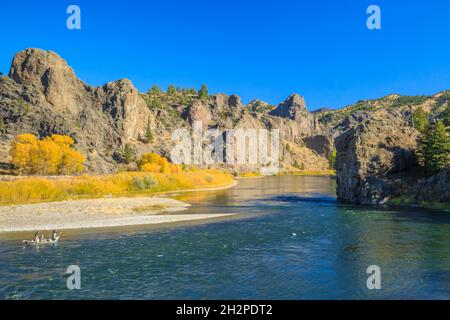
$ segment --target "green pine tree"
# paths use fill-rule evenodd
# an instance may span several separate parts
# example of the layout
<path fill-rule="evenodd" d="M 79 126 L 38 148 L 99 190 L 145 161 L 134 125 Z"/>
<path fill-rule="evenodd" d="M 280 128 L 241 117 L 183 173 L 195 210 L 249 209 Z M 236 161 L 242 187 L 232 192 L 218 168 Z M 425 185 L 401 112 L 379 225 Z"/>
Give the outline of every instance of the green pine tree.
<path fill-rule="evenodd" d="M 450 139 L 445 129 L 443 122 L 439 121 L 433 126 L 429 126 L 419 139 L 417 151 L 419 162 L 424 169 L 427 176 L 431 176 L 450 166 Z"/>
<path fill-rule="evenodd" d="M 145 137 L 146 143 L 151 143 L 153 140 L 153 133 L 151 129 L 150 122 L 151 121 L 148 121 Z"/>
<path fill-rule="evenodd" d="M 414 126 L 418 131 L 423 132 L 425 131 L 429 123 L 428 116 L 426 112 L 424 111 L 422 107 L 419 107 L 414 111 L 413 116 L 413 120 Z"/>
<path fill-rule="evenodd" d="M 148 92 L 149 95 L 158 95 L 162 92 L 161 91 L 158 85 L 154 84 L 156 85 L 151 86 L 153 87 L 149 89 Z"/>
<path fill-rule="evenodd" d="M 174 85 L 169 85 L 167 89 L 167 94 L 170 95 L 174 95 L 177 91 Z"/>
<path fill-rule="evenodd" d="M 203 83 L 199 91 L 198 92 L 198 96 L 202 99 L 207 99 L 208 97 L 208 90 L 206 85 L 204 84 Z"/>
<path fill-rule="evenodd" d="M 135 152 L 130 144 L 126 144 L 122 152 L 122 158 L 124 163 L 127 164 L 131 163 L 131 162 L 135 161 L 136 157 L 136 156 Z"/>
<path fill-rule="evenodd" d="M 450 102 L 449 102 L 446 109 L 444 113 L 443 122 L 446 126 L 450 126 Z"/>

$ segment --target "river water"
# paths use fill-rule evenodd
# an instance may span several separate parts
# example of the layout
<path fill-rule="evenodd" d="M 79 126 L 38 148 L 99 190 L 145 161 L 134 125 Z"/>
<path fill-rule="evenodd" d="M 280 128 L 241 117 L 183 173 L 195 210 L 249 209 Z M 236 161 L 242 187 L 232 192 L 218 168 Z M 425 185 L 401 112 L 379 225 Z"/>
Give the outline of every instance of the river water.
<path fill-rule="evenodd" d="M 63 239 L 56 247 L 24 247 L 16 240 L 0 240 L 0 298 L 9 299 L 299 299 L 450 299 L 450 214 L 414 209 L 386 209 L 340 204 L 335 201 L 335 181 L 327 177 L 297 177 L 287 176 L 240 180 L 237 186 L 227 190 L 188 193 L 174 196 L 178 199 L 193 204 L 188 213 L 240 213 L 236 218 L 212 223 L 151 229 L 143 227 L 97 234 L 75 234 Z M 68 290 L 66 268 L 70 265 L 78 265 L 81 270 L 81 290 Z M 377 265 L 381 272 L 381 290 L 367 289 L 367 267 Z"/>

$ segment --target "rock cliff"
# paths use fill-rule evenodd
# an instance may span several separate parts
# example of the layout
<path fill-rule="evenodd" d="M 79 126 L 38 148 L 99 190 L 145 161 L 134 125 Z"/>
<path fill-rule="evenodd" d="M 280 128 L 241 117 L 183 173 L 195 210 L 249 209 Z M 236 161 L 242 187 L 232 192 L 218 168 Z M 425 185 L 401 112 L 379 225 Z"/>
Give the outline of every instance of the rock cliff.
<path fill-rule="evenodd" d="M 337 156 L 336 160 L 337 182 L 337 195 L 340 200 L 362 204 L 384 204 L 393 197 L 405 191 L 398 183 L 401 175 L 417 170 L 417 162 L 415 156 L 416 141 L 418 133 L 410 124 L 401 113 L 382 110 L 379 112 L 372 114 L 370 118 L 360 123 L 355 127 L 345 132 L 336 139 Z"/>

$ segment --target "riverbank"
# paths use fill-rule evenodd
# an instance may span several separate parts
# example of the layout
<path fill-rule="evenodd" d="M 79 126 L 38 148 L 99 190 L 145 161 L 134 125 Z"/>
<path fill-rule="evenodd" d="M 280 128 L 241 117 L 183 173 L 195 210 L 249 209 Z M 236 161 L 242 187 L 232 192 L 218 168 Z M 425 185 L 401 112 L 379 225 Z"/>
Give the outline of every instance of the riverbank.
<path fill-rule="evenodd" d="M 167 198 L 135 197 L 131 198 L 111 198 L 67 201 L 2 207 L 0 214 L 0 233 L 47 231 L 55 229 L 61 230 L 76 229 L 106 228 L 143 225 L 150 225 L 187 222 L 231 216 L 233 214 L 183 214 L 179 212 L 187 209 L 191 205 L 180 201 Z"/>
<path fill-rule="evenodd" d="M 450 212 L 450 205 L 449 203 L 439 202 L 432 202 L 418 201 L 412 196 L 402 196 L 404 197 L 399 197 L 391 199 L 387 204 L 393 206 L 403 207 L 420 208 L 433 210 L 437 211 Z"/>
<path fill-rule="evenodd" d="M 185 172 L 173 174 L 133 172 L 127 172 L 108 175 L 89 175 L 70 177 L 30 177 L 16 178 L 12 180 L 0 181 L 0 206 L 5 206 L 23 204 L 31 204 L 69 200 L 92 199 L 106 197 L 124 197 L 140 195 L 154 195 L 169 192 L 227 187 L 233 185 L 234 181 L 230 174 L 215 170 L 192 170 Z"/>

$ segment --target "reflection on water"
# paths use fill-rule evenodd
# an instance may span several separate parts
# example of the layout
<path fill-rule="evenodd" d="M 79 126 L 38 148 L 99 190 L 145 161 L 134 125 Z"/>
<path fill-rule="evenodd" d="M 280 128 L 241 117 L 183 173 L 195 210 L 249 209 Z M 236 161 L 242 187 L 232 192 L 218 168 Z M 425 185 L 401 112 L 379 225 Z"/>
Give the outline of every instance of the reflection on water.
<path fill-rule="evenodd" d="M 217 223 L 157 230 L 123 231 L 119 233 L 74 236 L 63 240 L 58 247 L 24 248 L 16 241 L 0 241 L 0 297 L 11 299 L 109 298 L 114 299 L 138 298 L 151 299 L 183 298 L 188 299 L 343 299 L 357 298 L 368 299 L 429 298 L 450 299 L 450 214 L 410 209 L 383 209 L 339 204 L 334 200 L 335 184 L 333 179 L 322 177 L 270 177 L 272 178 L 242 180 L 232 189 L 209 192 L 197 192 L 175 195 L 177 199 L 191 203 L 190 213 L 240 213 L 240 218 Z M 80 265 L 82 274 L 82 291 L 69 291 L 66 287 L 66 267 L 73 264 Z M 382 290 L 369 291 L 366 287 L 366 270 L 369 265 L 379 265 L 382 273 Z"/>

